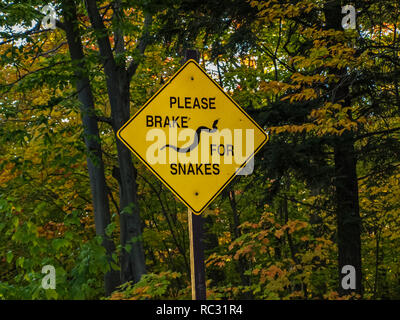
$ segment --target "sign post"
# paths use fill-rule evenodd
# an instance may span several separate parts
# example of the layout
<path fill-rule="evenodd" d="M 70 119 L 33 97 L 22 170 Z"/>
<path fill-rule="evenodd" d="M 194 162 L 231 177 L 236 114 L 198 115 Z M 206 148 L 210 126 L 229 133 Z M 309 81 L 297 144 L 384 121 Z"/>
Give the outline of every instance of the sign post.
<path fill-rule="evenodd" d="M 197 215 L 193 214 L 189 208 L 188 210 L 188 222 L 189 230 L 190 252 L 191 281 L 192 289 L 192 300 L 206 300 L 206 288 L 205 275 L 204 252 L 204 248 L 202 240 L 203 236 L 203 231 L 204 219 L 201 215 Z"/>
<path fill-rule="evenodd" d="M 188 209 L 188 226 L 190 246 L 190 258 L 191 276 L 192 296 L 192 300 L 206 300 L 206 291 L 205 270 L 204 255 L 203 234 L 204 218 L 200 215 L 195 215 L 189 207 Z M 185 53 L 185 63 L 191 59 L 192 59 L 199 63 L 199 51 L 187 49 Z"/>

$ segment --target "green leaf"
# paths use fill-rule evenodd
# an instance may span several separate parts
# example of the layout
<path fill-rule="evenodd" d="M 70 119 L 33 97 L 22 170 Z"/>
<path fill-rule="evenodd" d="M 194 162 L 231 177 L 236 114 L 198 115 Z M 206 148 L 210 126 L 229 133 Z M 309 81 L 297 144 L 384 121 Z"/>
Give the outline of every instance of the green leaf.
<path fill-rule="evenodd" d="M 52 242 L 52 244 L 53 248 L 57 251 L 59 251 L 61 248 L 66 247 L 70 244 L 69 243 L 67 240 L 63 239 L 54 239 Z"/>
<path fill-rule="evenodd" d="M 23 267 L 23 266 L 25 259 L 24 257 L 19 257 L 16 261 L 16 265 L 21 267 L 22 269 Z"/>
<path fill-rule="evenodd" d="M 11 263 L 12 260 L 14 256 L 12 252 L 13 251 L 8 251 L 7 256 L 6 254 L 6 259 L 7 263 Z"/>

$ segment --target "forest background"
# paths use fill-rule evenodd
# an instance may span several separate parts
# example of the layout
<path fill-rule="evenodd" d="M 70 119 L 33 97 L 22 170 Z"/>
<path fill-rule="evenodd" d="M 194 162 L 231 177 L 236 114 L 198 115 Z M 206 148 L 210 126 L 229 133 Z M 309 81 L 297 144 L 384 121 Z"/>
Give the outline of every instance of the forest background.
<path fill-rule="evenodd" d="M 200 64 L 270 135 L 270 140 L 256 156 L 254 173 L 248 176 L 238 176 L 204 212 L 207 295 L 208 299 L 400 299 L 400 86 L 400 45 L 399 36 L 400 4 L 394 0 L 356 1 L 356 29 L 342 29 L 342 6 L 353 4 L 339 0 L 202 1 L 186 0 L 44 1 L 0 0 L 0 299 L 191 299 L 187 210 L 115 136 L 118 129 L 179 69 L 186 49 L 197 49 L 200 53 Z M 56 271 L 56 288 L 45 290 L 41 285 L 44 265 L 53 265 Z M 344 289 L 342 268 L 348 264 L 355 268 L 355 288 Z M 47 4 L 56 12 L 55 28 L 49 28 L 42 7 Z"/>

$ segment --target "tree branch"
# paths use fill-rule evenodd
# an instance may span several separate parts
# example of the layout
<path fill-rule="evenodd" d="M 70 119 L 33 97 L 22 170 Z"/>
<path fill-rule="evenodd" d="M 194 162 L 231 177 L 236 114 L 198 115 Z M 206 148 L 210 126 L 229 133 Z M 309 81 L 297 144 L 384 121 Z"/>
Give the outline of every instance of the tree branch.
<path fill-rule="evenodd" d="M 122 29 L 121 30 L 120 25 L 122 21 L 122 17 L 121 0 L 115 0 L 112 5 L 113 7 L 113 18 L 112 18 L 114 33 L 114 49 L 116 54 L 120 54 L 124 53 L 125 49 L 124 36 Z"/>
<path fill-rule="evenodd" d="M 400 127 L 398 127 L 394 128 L 380 131 L 366 133 L 366 134 L 356 137 L 355 140 L 358 140 L 369 137 L 374 135 L 385 134 L 393 133 L 397 131 L 400 131 Z"/>
<path fill-rule="evenodd" d="M 101 17 L 95 0 L 85 0 L 89 18 L 94 29 L 96 34 L 97 41 L 99 46 L 100 54 L 105 60 L 104 65 L 107 71 L 114 72 L 116 64 L 112 51 L 110 42 L 108 37 L 108 33 L 106 28 Z"/>
<path fill-rule="evenodd" d="M 150 29 L 152 22 L 152 16 L 150 13 L 146 13 L 145 16 L 144 24 L 143 29 L 143 33 L 135 50 L 136 51 L 138 52 L 140 56 L 144 56 L 143 55 L 147 46 L 149 42 L 150 33 Z M 139 59 L 133 59 L 127 69 L 128 82 L 130 82 L 138 67 L 140 62 Z"/>
<path fill-rule="evenodd" d="M 106 123 L 112 126 L 112 119 L 111 117 L 97 116 L 96 115 L 96 119 L 97 121 Z"/>

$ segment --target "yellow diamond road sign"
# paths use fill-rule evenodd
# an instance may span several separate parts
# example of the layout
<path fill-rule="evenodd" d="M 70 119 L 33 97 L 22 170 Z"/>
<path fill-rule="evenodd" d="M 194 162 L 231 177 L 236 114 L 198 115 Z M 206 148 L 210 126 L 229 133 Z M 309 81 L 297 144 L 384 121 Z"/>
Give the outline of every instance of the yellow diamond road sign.
<path fill-rule="evenodd" d="M 196 214 L 200 214 L 218 195 L 223 189 L 239 172 L 245 165 L 249 166 L 254 155 L 268 141 L 268 136 L 261 127 L 232 100 L 214 80 L 210 78 L 202 68 L 194 60 L 190 60 L 118 131 L 117 135 L 123 142 L 168 188 Z"/>

